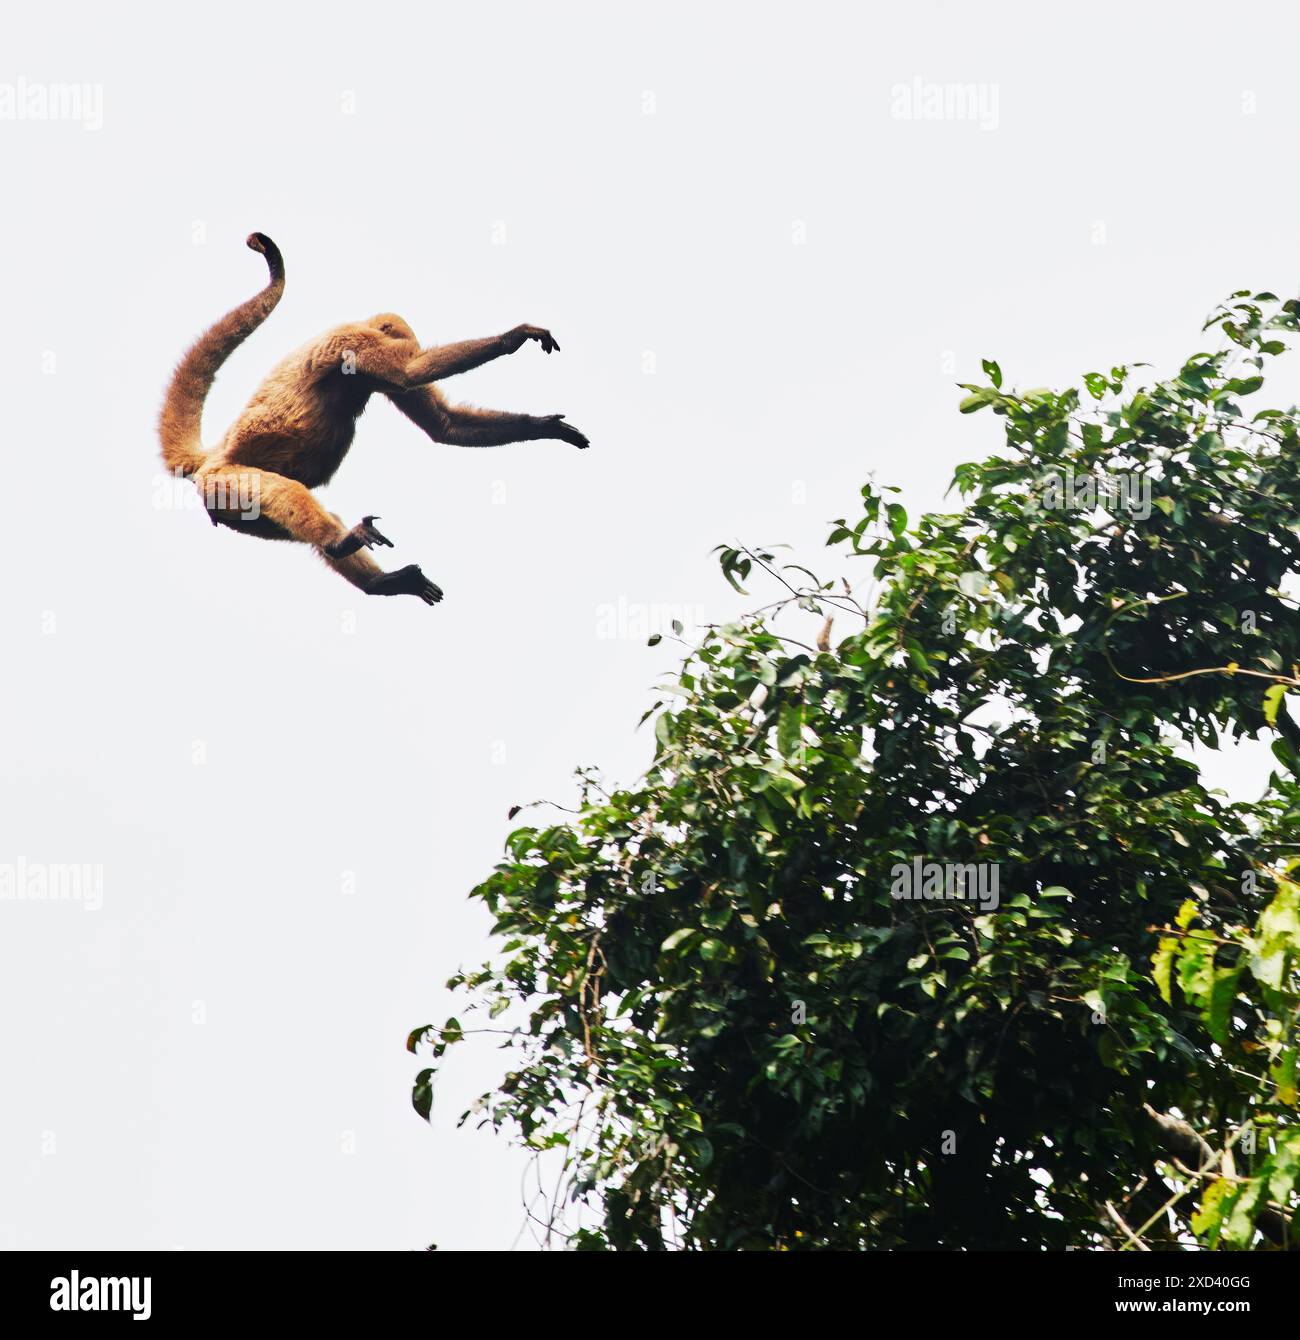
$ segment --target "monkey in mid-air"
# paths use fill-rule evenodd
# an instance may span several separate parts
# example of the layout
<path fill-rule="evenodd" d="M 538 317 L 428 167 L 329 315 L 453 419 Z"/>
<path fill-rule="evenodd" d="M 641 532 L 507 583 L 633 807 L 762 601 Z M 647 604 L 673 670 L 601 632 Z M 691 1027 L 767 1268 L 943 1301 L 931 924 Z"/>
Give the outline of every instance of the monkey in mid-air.
<path fill-rule="evenodd" d="M 195 481 L 213 523 L 265 538 L 294 540 L 314 545 L 333 569 L 368 595 L 416 595 L 432 606 L 443 593 L 415 564 L 385 573 L 366 551 L 377 545 L 392 546 L 368 514 L 350 530 L 309 492 L 332 478 L 352 444 L 357 420 L 373 393 L 382 393 L 436 442 L 468 447 L 487 447 L 528 440 L 557 439 L 585 449 L 589 440 L 559 414 L 540 417 L 450 405 L 434 383 L 518 350 L 527 340 L 536 340 L 547 354 L 560 347 L 548 330 L 525 324 L 497 336 L 422 349 L 407 322 L 391 312 L 335 328 L 286 358 L 273 370 L 217 446 L 205 453 L 200 440 L 201 410 L 217 372 L 234 350 L 268 317 L 284 293 L 285 271 L 282 256 L 270 237 L 253 232 L 246 245 L 265 256 L 271 276 L 266 288 L 213 325 L 183 357 L 168 388 L 159 423 L 163 459 L 170 471 Z"/>

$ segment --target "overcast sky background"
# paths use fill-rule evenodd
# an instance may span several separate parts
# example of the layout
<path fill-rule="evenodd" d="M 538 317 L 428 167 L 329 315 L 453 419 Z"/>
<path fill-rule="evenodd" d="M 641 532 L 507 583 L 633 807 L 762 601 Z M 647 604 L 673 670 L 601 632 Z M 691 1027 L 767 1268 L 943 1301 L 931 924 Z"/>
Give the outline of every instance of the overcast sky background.
<path fill-rule="evenodd" d="M 830 518 L 852 513 L 865 475 L 902 486 L 909 511 L 939 505 L 953 466 L 996 445 L 997 421 L 956 415 L 957 390 L 991 356 L 1019 386 L 1067 383 L 1084 371 L 1145 358 L 1163 374 L 1202 345 L 1200 321 L 1233 288 L 1300 288 L 1297 15 L 1282 5 L 1161 4 L 447 5 L 9 6 L 0 25 L 0 83 L 102 85 L 102 125 L 0 118 L 5 200 L 0 227 L 0 435 L 5 457 L 0 861 L 101 863 L 103 908 L 0 901 L 0 1247 L 508 1248 L 519 1234 L 522 1157 L 502 1139 L 454 1123 L 499 1069 L 491 1047 L 455 1055 L 438 1086 L 432 1130 L 411 1111 L 407 1031 L 448 1014 L 447 975 L 485 954 L 487 916 L 465 896 L 498 859 L 511 804 L 572 796 L 571 768 L 588 763 L 629 782 L 649 760 L 650 739 L 633 728 L 675 651 L 644 646 L 655 606 L 715 621 L 739 610 L 708 552 L 720 540 L 790 541 L 810 566 L 836 570 L 821 548 Z M 304 549 L 215 531 L 199 510 L 161 506 L 155 416 L 173 364 L 195 335 L 264 283 L 264 265 L 242 242 L 256 228 L 280 243 L 289 275 L 283 304 L 226 366 L 208 403 L 204 436 L 214 442 L 275 360 L 332 324 L 395 309 L 427 344 L 493 334 L 525 320 L 551 328 L 564 348 L 547 359 L 535 345 L 446 385 L 453 398 L 502 409 L 569 414 L 593 449 L 539 442 L 480 452 L 433 445 L 386 403 L 375 402 L 325 500 L 349 521 L 374 511 L 397 546 L 385 563 L 419 562 L 447 593 L 443 605 L 363 598 Z M 917 83 L 978 85 L 981 115 L 929 120 L 900 117 Z M 1215 767 L 1238 795 L 1257 795 L 1268 764 L 1260 748 Z M 1293 361 L 1274 401 L 1297 398 Z"/>

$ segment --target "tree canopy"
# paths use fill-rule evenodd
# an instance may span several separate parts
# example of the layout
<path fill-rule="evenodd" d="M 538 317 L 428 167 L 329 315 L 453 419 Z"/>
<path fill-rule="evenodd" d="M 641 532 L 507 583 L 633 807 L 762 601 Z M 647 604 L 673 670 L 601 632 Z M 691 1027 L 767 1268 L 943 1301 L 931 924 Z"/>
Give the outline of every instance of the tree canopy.
<path fill-rule="evenodd" d="M 765 583 L 762 608 L 703 634 L 652 708 L 655 761 L 635 785 L 610 788 L 584 770 L 579 813 L 512 831 L 503 861 L 477 889 L 502 940 L 491 962 L 448 983 L 466 999 L 456 1018 L 410 1035 L 435 1058 L 416 1080 L 414 1106 L 428 1116 L 434 1075 L 449 1049 L 480 1029 L 504 1029 L 504 1075 L 473 1112 L 564 1165 L 552 1206 L 536 1213 L 572 1247 L 598 1249 L 1009 1248 L 1292 1246 L 1300 1157 L 1296 1072 L 1300 994 L 1300 887 L 1288 877 L 1300 852 L 1300 737 L 1286 706 L 1300 682 L 1300 616 L 1286 588 L 1300 561 L 1300 411 L 1257 409 L 1266 366 L 1300 327 L 1295 303 L 1241 291 L 1206 322 L 1216 351 L 1196 353 L 1167 381 L 1121 365 L 1065 390 L 1010 390 L 993 361 L 959 406 L 1001 417 L 1006 441 L 991 457 L 955 470 L 956 511 L 909 517 L 892 490 L 867 483 L 858 509 L 830 531 L 836 575 L 827 580 L 763 547 L 722 547 L 722 572 L 738 590 Z M 1204 785 L 1194 755 L 1264 734 L 1277 762 L 1255 801 L 1234 801 Z M 945 867 L 978 881 L 981 897 L 961 897 Z"/>

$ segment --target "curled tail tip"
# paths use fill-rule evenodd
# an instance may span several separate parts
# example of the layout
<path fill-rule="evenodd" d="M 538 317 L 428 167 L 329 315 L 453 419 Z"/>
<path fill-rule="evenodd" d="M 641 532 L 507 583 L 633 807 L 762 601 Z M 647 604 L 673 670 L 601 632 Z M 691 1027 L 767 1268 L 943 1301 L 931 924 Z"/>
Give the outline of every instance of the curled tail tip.
<path fill-rule="evenodd" d="M 278 247 L 270 237 L 260 232 L 249 233 L 245 244 L 251 249 L 264 255 L 273 273 L 283 271 L 283 260 Z"/>

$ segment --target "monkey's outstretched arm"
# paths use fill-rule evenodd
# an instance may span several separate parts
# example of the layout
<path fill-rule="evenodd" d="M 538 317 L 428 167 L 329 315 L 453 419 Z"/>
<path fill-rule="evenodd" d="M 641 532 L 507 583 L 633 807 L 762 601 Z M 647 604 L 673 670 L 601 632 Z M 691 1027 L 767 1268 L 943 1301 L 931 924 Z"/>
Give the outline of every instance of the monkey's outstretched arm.
<path fill-rule="evenodd" d="M 501 335 L 424 349 L 406 365 L 404 371 L 410 385 L 419 385 L 441 380 L 470 370 L 501 356 L 514 353 L 529 339 L 537 340 L 546 354 L 560 348 L 549 331 L 530 325 L 521 325 Z"/>
<path fill-rule="evenodd" d="M 422 386 L 410 391 L 390 395 L 393 403 L 435 441 L 465 447 L 489 447 L 524 441 L 551 439 L 566 441 L 581 449 L 589 445 L 588 438 L 559 415 L 539 416 L 479 409 L 467 406 L 450 406 L 434 386 Z"/>
<path fill-rule="evenodd" d="M 321 367 L 331 368 L 340 363 L 346 368 L 351 364 L 360 372 L 371 377 L 383 387 L 406 390 L 463 373 L 501 356 L 516 352 L 526 340 L 537 340 L 547 354 L 560 348 L 549 331 L 530 325 L 521 325 L 502 335 L 421 349 L 412 341 L 392 338 L 373 331 L 357 336 L 351 332 L 339 336 L 322 350 L 318 360 Z"/>

